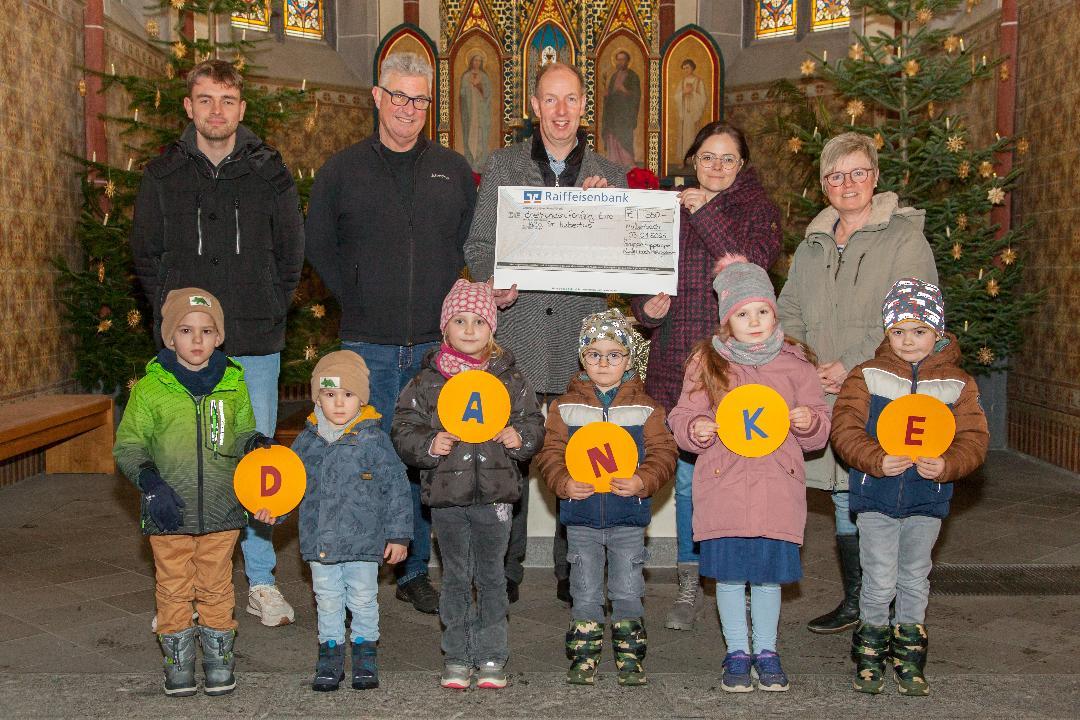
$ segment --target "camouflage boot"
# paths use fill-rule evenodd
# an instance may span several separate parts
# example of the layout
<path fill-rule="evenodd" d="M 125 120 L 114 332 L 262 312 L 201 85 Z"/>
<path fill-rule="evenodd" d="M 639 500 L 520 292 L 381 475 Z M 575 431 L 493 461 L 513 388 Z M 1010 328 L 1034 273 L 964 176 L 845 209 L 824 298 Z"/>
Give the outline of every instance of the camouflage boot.
<path fill-rule="evenodd" d="M 579 685 L 594 685 L 596 670 L 601 657 L 604 633 L 604 625 L 595 621 L 579 620 L 572 620 L 566 634 L 566 655 L 572 662 L 567 674 L 567 683 Z"/>
<path fill-rule="evenodd" d="M 929 686 L 923 673 L 927 657 L 928 639 L 925 624 L 900 624 L 892 626 L 891 657 L 900 695 L 910 696 L 928 696 Z"/>
<path fill-rule="evenodd" d="M 857 665 L 853 686 L 857 691 L 875 694 L 883 691 L 885 666 L 888 656 L 890 630 L 889 626 L 872 626 L 861 621 L 852 637 L 852 653 Z"/>
<path fill-rule="evenodd" d="M 612 624 L 612 641 L 618 674 L 618 684 L 628 686 L 646 685 L 647 681 L 642 662 L 646 654 L 647 646 L 647 635 L 641 620 L 636 619 L 619 621 Z"/>

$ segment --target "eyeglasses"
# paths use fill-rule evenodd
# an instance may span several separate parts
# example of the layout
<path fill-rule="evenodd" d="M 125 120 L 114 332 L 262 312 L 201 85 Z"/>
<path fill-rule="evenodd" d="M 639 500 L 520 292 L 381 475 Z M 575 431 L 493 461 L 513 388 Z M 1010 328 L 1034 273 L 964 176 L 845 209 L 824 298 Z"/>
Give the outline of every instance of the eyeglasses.
<path fill-rule="evenodd" d="M 614 351 L 604 354 L 594 351 L 583 352 L 583 358 L 587 364 L 594 366 L 600 364 L 602 360 L 606 360 L 608 365 L 613 365 L 617 364 L 628 357 L 628 353 Z"/>
<path fill-rule="evenodd" d="M 432 99 L 428 97 L 422 96 L 413 97 L 401 92 L 393 91 L 379 85 L 380 89 L 388 94 L 392 105 L 401 107 L 405 106 L 411 101 L 415 109 L 419 111 L 425 111 L 431 105 Z"/>
<path fill-rule="evenodd" d="M 874 171 L 868 168 L 857 168 L 847 172 L 838 171 L 827 174 L 825 179 L 831 187 L 840 187 L 845 183 L 845 178 L 849 177 L 853 184 L 860 184 L 866 181 Z"/>
<path fill-rule="evenodd" d="M 726 170 L 731 170 L 743 163 L 743 159 L 729 154 L 719 156 L 709 153 L 694 156 L 696 164 L 706 169 L 712 169 L 719 166 Z"/>

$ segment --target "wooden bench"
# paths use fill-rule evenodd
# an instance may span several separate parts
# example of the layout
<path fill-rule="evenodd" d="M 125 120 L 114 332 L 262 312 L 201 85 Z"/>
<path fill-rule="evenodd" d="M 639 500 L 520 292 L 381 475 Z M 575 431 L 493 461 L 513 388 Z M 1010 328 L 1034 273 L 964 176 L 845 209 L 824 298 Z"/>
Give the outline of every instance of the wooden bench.
<path fill-rule="evenodd" d="M 0 460 L 5 460 L 27 452 L 45 448 L 45 473 L 115 473 L 115 464 L 112 451 L 114 441 L 113 398 L 100 395 L 50 395 L 43 397 L 0 405 Z"/>

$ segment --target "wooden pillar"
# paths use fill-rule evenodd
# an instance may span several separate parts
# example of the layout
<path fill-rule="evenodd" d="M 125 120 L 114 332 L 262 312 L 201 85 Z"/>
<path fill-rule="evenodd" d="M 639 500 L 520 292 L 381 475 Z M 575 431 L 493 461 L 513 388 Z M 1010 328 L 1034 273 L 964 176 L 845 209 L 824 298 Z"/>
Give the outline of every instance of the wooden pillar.
<path fill-rule="evenodd" d="M 675 30 L 675 0 L 660 0 L 659 7 L 659 31 L 660 45 L 663 46 L 673 34 Z"/>
<path fill-rule="evenodd" d="M 1002 0 L 999 46 L 1000 54 L 1004 57 L 1004 61 L 998 68 L 998 73 L 1007 73 L 1003 76 L 999 74 L 994 80 L 997 84 L 996 103 L 996 132 L 1003 137 L 1013 136 L 1015 129 L 1015 110 L 1018 67 L 1018 7 L 1017 0 Z M 1007 202 L 1001 205 L 992 207 L 991 221 L 999 226 L 998 238 L 1011 228 L 1011 203 Z M 995 167 L 997 174 L 1003 176 L 1012 171 L 1013 159 L 1011 151 L 997 153 L 995 160 Z"/>
<path fill-rule="evenodd" d="M 96 156 L 100 162 L 108 162 L 105 124 L 101 117 L 106 111 L 105 97 L 102 93 L 102 79 L 91 71 L 83 75 L 86 86 L 86 94 L 84 100 L 84 119 L 86 154 L 87 158 Z M 101 73 L 105 72 L 104 29 L 104 0 L 86 0 L 84 12 L 84 54 L 83 63 L 87 70 Z"/>
<path fill-rule="evenodd" d="M 419 0 L 403 0 L 404 22 L 414 25 L 419 26 Z"/>

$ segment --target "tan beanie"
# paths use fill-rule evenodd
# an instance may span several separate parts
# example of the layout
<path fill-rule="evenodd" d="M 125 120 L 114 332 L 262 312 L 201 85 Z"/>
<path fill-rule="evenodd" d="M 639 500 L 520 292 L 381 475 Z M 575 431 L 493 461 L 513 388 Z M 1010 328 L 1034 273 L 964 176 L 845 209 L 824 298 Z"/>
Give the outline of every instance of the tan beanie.
<path fill-rule="evenodd" d="M 173 348 L 172 337 L 181 320 L 190 312 L 201 312 L 209 315 L 214 322 L 223 342 L 225 337 L 224 313 L 221 304 L 215 296 L 200 288 L 190 287 L 173 290 L 169 292 L 162 306 L 161 313 L 162 317 L 161 332 L 162 340 L 166 347 Z"/>
<path fill-rule="evenodd" d="M 329 353 L 320 359 L 314 369 L 311 381 L 312 402 L 318 402 L 320 388 L 335 388 L 347 390 L 358 396 L 363 404 L 367 405 L 370 397 L 369 382 L 369 371 L 363 359 L 354 352 L 345 349 Z"/>

